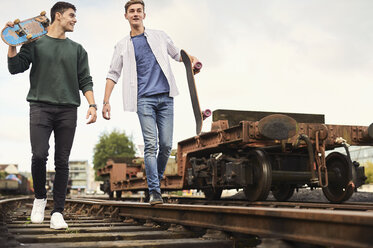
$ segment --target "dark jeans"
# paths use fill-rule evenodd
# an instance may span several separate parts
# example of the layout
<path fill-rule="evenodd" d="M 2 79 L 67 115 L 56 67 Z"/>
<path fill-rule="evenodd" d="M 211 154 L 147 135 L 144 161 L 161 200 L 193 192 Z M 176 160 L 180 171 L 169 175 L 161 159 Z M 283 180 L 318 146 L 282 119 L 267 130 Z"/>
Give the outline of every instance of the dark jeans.
<path fill-rule="evenodd" d="M 55 141 L 55 154 L 54 159 L 56 172 L 53 187 L 54 210 L 51 213 L 58 212 L 62 213 L 64 208 L 66 195 L 69 172 L 68 161 L 73 142 L 76 127 L 77 115 L 77 108 L 68 106 L 58 106 L 39 103 L 30 105 L 30 136 L 32 151 L 32 175 L 35 194 L 35 198 L 40 199 L 46 198 L 47 194 L 45 186 L 46 182 L 46 163 L 48 158 L 49 142 L 50 136 L 53 130 Z"/>

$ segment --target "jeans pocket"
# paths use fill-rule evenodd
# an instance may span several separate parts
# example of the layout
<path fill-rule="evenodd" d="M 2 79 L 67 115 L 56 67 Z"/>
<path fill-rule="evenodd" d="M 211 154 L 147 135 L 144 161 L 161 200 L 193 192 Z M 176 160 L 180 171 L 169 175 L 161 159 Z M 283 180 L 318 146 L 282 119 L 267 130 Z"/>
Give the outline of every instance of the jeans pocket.
<path fill-rule="evenodd" d="M 71 128 L 75 128 L 77 125 L 77 108 L 74 108 L 71 107 L 67 108 L 61 108 L 57 113 L 59 124 L 60 127 Z"/>
<path fill-rule="evenodd" d="M 139 115 L 150 116 L 153 114 L 153 106 L 144 99 L 139 99 L 138 101 L 137 108 L 137 112 Z"/>
<path fill-rule="evenodd" d="M 169 97 L 167 97 L 167 99 L 165 101 L 165 111 L 166 109 L 165 113 L 169 115 L 173 115 L 174 111 L 174 102 L 173 98 Z"/>

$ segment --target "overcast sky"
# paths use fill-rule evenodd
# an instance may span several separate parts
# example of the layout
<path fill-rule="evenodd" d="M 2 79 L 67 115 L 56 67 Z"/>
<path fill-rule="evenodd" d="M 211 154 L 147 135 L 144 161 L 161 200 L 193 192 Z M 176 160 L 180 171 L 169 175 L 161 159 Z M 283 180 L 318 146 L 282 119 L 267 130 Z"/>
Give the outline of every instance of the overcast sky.
<path fill-rule="evenodd" d="M 373 0 L 238 0 L 234 1 L 212 0 L 146 0 L 145 28 L 165 30 L 177 46 L 198 57 L 203 62 L 203 71 L 196 76 L 196 80 L 201 108 L 261 111 L 273 111 L 324 114 L 327 124 L 368 125 L 373 122 L 372 105 L 373 81 Z M 95 124 L 87 126 L 85 116 L 88 107 L 84 96 L 79 111 L 77 130 L 70 160 L 92 160 L 94 146 L 103 132 L 117 129 L 131 136 L 136 145 L 143 144 L 139 123 L 136 113 L 123 113 L 121 95 L 121 80 L 114 89 L 111 99 L 112 118 L 109 122 L 102 118 L 101 111 L 106 77 L 115 44 L 129 32 L 129 26 L 123 15 L 125 1 L 114 0 L 106 1 L 86 0 L 71 2 L 77 6 L 77 22 L 74 33 L 68 33 L 69 38 L 83 45 L 89 55 L 89 62 L 94 83 L 95 98 L 99 106 L 99 118 Z M 0 163 L 17 163 L 22 171 L 30 171 L 31 148 L 29 142 L 29 106 L 25 99 L 29 88 L 29 71 L 13 76 L 7 70 L 7 46 L 4 42 L 0 46 L 0 54 L 4 57 L 0 61 Z M 195 124 L 183 64 L 171 60 L 180 93 L 175 99 L 175 119 L 174 148 L 178 147 L 177 142 L 195 135 Z M 22 20 L 37 15 L 43 10 L 48 11 L 56 1 L 44 0 L 15 0 L 1 2 L 0 17 L 1 25 L 18 18 Z M 48 169 L 53 169 L 54 142 L 52 137 Z M 203 132 L 210 129 L 211 119 L 204 123 Z"/>

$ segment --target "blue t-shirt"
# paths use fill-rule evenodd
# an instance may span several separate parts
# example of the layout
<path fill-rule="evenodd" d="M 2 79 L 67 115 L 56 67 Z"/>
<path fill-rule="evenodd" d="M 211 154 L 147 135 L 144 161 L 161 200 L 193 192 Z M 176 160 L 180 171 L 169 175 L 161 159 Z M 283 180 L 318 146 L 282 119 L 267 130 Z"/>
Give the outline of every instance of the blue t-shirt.
<path fill-rule="evenodd" d="M 138 87 L 138 97 L 145 96 L 149 96 L 157 94 L 169 92 L 170 88 L 167 79 L 164 74 L 157 61 L 150 47 L 144 34 L 132 37 L 132 41 L 134 46 L 136 62 L 137 71 Z"/>

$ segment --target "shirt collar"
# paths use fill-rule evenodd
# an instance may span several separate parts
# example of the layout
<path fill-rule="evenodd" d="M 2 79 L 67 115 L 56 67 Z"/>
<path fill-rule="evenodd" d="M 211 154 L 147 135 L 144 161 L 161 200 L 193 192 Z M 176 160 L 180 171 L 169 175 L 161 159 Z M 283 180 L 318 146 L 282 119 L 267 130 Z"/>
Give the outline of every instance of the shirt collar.
<path fill-rule="evenodd" d="M 147 37 L 148 37 L 148 34 L 145 27 L 144 28 L 144 36 Z M 130 33 L 128 37 L 128 40 L 131 40 L 132 36 L 131 35 L 131 30 Z"/>

